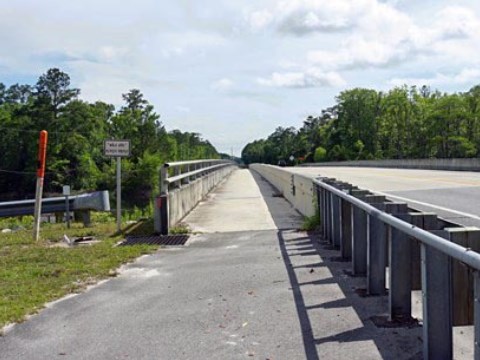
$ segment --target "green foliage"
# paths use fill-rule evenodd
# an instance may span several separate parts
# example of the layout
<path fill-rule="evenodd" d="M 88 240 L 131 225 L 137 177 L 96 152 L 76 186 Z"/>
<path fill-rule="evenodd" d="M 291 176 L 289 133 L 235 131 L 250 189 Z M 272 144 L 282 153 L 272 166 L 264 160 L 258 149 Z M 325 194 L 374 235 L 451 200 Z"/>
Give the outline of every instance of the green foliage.
<path fill-rule="evenodd" d="M 173 235 L 187 234 L 190 233 L 190 230 L 187 224 L 183 223 L 179 223 L 178 225 L 169 229 L 169 233 Z"/>
<path fill-rule="evenodd" d="M 116 220 L 113 214 L 108 212 L 91 212 L 90 214 L 92 223 L 112 223 L 116 221 Z"/>
<path fill-rule="evenodd" d="M 314 158 L 314 162 L 321 162 L 326 161 L 327 157 L 327 153 L 326 149 L 320 146 L 315 149 Z"/>
<path fill-rule="evenodd" d="M 460 136 L 453 136 L 448 138 L 448 142 L 451 156 L 455 158 L 467 158 L 476 156 L 477 151 L 476 147 L 472 142 L 465 138 Z"/>
<path fill-rule="evenodd" d="M 21 217 L 14 217 L 0 218 L 0 229 L 14 229 L 20 227 L 29 228 L 33 228 L 34 218 L 33 216 L 23 216 Z"/>
<path fill-rule="evenodd" d="M 268 138 L 254 141 L 246 145 L 242 152 L 242 159 L 247 164 L 254 162 L 276 164 L 279 159 L 287 160 L 293 154 L 296 159 L 305 158 L 309 161 L 331 161 L 398 158 L 454 158 L 477 157 L 480 149 L 480 84 L 465 93 L 450 94 L 433 91 L 426 85 L 420 88 L 403 86 L 394 88 L 387 92 L 378 92 L 374 90 L 358 88 L 343 91 L 337 97 L 334 105 L 321 111 L 321 115 L 316 117 L 308 116 L 300 129 L 278 127 Z"/>
<path fill-rule="evenodd" d="M 317 229 L 320 224 L 320 216 L 318 212 L 316 212 L 316 214 L 312 216 L 309 216 L 305 217 L 301 227 L 301 230 L 306 231 L 312 231 L 316 229 Z"/>
<path fill-rule="evenodd" d="M 0 82 L 0 127 L 3 131 L 0 146 L 0 201 L 13 199 L 32 198 L 34 194 L 38 135 L 40 130 L 47 130 L 49 134 L 47 153 L 47 170 L 44 187 L 46 194 L 60 193 L 62 185 L 69 184 L 75 192 L 108 189 L 112 191 L 115 187 L 115 160 L 103 156 L 103 144 L 105 139 L 130 139 L 132 156 L 122 160 L 123 201 L 125 208 L 148 207 L 158 188 L 158 170 L 162 162 L 220 157 L 215 148 L 198 134 L 175 130 L 167 132 L 154 108 L 137 88 L 122 95 L 125 104 L 117 111 L 114 106 L 100 101 L 90 103 L 77 99 L 81 89 L 71 88 L 69 75 L 54 67 L 41 76 L 34 86 L 17 84 L 7 87 Z"/>

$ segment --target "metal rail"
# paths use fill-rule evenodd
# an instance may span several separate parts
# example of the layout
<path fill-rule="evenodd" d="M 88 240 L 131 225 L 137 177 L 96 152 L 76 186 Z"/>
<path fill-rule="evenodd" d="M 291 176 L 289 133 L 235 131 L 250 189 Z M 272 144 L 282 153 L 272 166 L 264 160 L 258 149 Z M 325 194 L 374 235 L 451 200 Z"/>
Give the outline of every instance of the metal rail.
<path fill-rule="evenodd" d="M 466 248 L 451 242 L 441 237 L 401 220 L 394 216 L 379 210 L 373 206 L 347 193 L 321 181 L 315 180 L 314 184 L 324 188 L 339 197 L 345 200 L 361 209 L 371 216 L 397 229 L 431 247 L 436 249 L 449 256 L 464 263 L 477 270 L 480 270 L 480 254 L 471 250 L 470 248 Z"/>
<path fill-rule="evenodd" d="M 188 172 L 175 176 L 166 178 L 165 181 L 169 184 L 173 184 L 182 180 L 189 178 L 211 171 L 231 164 L 223 163 L 222 164 L 214 165 Z"/>
<path fill-rule="evenodd" d="M 154 226 L 156 232 L 167 235 L 169 231 L 169 227 L 176 223 L 192 209 L 221 179 L 228 171 L 228 167 L 232 167 L 237 164 L 234 161 L 221 159 L 208 159 L 206 160 L 200 160 L 184 161 L 165 163 L 160 170 L 160 195 L 156 199 Z M 191 186 L 190 185 L 199 184 L 195 181 L 204 181 L 200 187 Z"/>
<path fill-rule="evenodd" d="M 69 197 L 69 206 L 70 210 L 75 211 L 93 210 L 100 211 L 110 211 L 109 195 L 109 191 L 98 191 Z M 33 215 L 35 199 L 26 200 L 3 202 L 0 203 L 0 217 L 7 217 L 27 215 Z M 42 213 L 49 213 L 62 212 L 66 211 L 65 197 L 42 198 Z"/>
<path fill-rule="evenodd" d="M 218 169 L 225 166 L 233 165 L 235 164 L 232 160 L 216 159 L 208 159 L 204 160 L 198 160 L 184 161 L 165 163 L 161 169 L 160 179 L 161 185 L 161 194 L 167 194 L 171 187 L 179 187 L 184 184 L 188 184 L 189 182 Z"/>
<path fill-rule="evenodd" d="M 472 249 L 480 251 L 480 228 L 451 227 L 431 213 L 414 212 L 404 203 L 390 202 L 384 197 L 356 188 L 349 184 L 326 178 L 319 178 L 312 181 L 317 195 L 317 205 L 320 213 L 323 236 L 341 250 L 342 257 L 352 259 L 352 274 L 363 275 L 367 277 L 367 292 L 371 295 L 386 295 L 386 271 L 388 267 L 390 288 L 388 292 L 389 300 L 389 318 L 393 321 L 403 321 L 411 319 L 411 290 L 422 290 L 423 312 L 423 358 L 428 359 L 451 359 L 453 355 L 453 326 L 462 325 L 474 325 L 474 358 L 480 360 L 480 254 Z M 417 266 L 421 270 L 417 274 Z"/>

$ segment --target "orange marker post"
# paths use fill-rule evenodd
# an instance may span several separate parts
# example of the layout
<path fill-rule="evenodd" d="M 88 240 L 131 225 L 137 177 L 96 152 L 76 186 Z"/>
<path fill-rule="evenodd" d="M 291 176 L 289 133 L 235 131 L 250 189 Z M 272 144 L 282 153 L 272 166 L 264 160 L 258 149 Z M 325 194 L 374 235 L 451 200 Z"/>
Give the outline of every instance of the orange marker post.
<path fill-rule="evenodd" d="M 46 153 L 47 146 L 48 132 L 44 130 L 40 131 L 39 144 L 37 167 L 36 194 L 35 198 L 34 221 L 34 231 L 33 233 L 35 241 L 38 241 L 39 237 L 40 227 L 41 203 L 43 192 L 43 187 L 45 171 Z"/>

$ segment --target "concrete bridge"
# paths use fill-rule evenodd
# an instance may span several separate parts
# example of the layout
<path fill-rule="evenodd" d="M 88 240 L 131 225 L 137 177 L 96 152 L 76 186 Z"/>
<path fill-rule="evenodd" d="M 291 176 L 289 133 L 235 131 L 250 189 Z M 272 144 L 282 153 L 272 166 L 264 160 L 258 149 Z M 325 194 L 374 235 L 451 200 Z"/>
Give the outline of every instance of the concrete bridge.
<path fill-rule="evenodd" d="M 0 359 L 272 359 L 409 359 L 472 358 L 474 354 L 473 300 L 460 303 L 472 311 L 454 312 L 460 302 L 453 291 L 431 286 L 432 270 L 423 266 L 424 297 L 412 272 L 398 281 L 398 272 L 390 273 L 406 259 L 413 265 L 414 250 L 405 256 L 394 240 L 381 251 L 368 253 L 373 247 L 365 247 L 365 270 L 358 246 L 363 238 L 360 227 L 352 227 L 358 209 L 347 201 L 355 197 L 365 203 L 365 244 L 373 244 L 372 232 L 387 231 L 379 238 L 404 240 L 393 225 L 384 226 L 376 221 L 394 221 L 379 212 L 369 213 L 368 199 L 383 210 L 394 207 L 412 215 L 413 207 L 420 208 L 411 218 L 432 219 L 431 211 L 437 211 L 444 219 L 435 217 L 435 231 L 445 231 L 454 243 L 453 233 L 460 233 L 468 240 L 476 239 L 477 231 L 461 225 L 477 225 L 478 204 L 470 195 L 479 192 L 480 176 L 475 173 L 404 171 L 379 169 L 313 168 L 285 168 L 257 165 L 247 169 L 224 169 L 224 180 L 215 179 L 215 187 L 182 221 L 188 224 L 193 233 L 186 246 L 161 249 L 153 255 L 143 257 L 125 268 L 119 277 L 105 282 L 85 293 L 53 304 L 33 319 L 17 326 L 0 339 Z M 456 287 L 447 279 L 464 274 L 467 295 L 473 295 L 472 275 L 475 256 L 464 255 L 464 266 L 448 257 L 433 278 L 446 280 L 447 289 Z M 183 179 L 180 170 L 166 183 L 174 184 L 162 194 L 182 197 L 174 183 L 193 184 L 201 170 L 188 168 Z M 312 216 L 317 208 L 321 209 L 322 229 L 318 234 L 300 231 L 305 216 Z M 418 245 L 423 254 L 430 254 L 429 237 Z M 456 256 L 464 247 L 447 248 Z M 386 261 L 383 268 L 373 269 L 377 261 Z M 436 336 L 450 338 L 455 341 L 434 341 Z M 376 196 L 353 185 L 380 193 Z M 383 281 L 379 294 L 374 290 Z M 405 315 L 408 310 L 416 321 Z M 426 302 L 426 288 L 431 293 Z M 447 197 L 453 193 L 455 203 Z M 429 262 L 422 256 L 422 264 Z"/>

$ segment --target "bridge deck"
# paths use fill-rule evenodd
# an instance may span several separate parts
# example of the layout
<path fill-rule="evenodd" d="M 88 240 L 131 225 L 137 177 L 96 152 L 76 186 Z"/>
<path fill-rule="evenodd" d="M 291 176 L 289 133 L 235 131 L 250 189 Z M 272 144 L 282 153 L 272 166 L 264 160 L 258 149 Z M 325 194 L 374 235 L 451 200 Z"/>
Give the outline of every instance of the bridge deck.
<path fill-rule="evenodd" d="M 0 338 L 0 359 L 38 359 L 57 358 L 60 354 L 69 359 L 294 359 L 408 359 L 421 357 L 421 328 L 377 328 L 370 319 L 386 308 L 387 297 L 360 298 L 354 291 L 363 286 L 364 279 L 348 277 L 345 273 L 347 263 L 334 261 L 339 252 L 327 249 L 317 236 L 296 230 L 300 224 L 300 216 L 269 185 L 246 170 L 238 170 L 185 220 L 195 229 L 204 233 L 195 235 L 186 247 L 159 251 L 151 256 L 144 257 L 126 268 L 120 276 L 102 284 L 85 293 L 54 304 L 29 321 L 13 328 L 6 336 Z"/>

